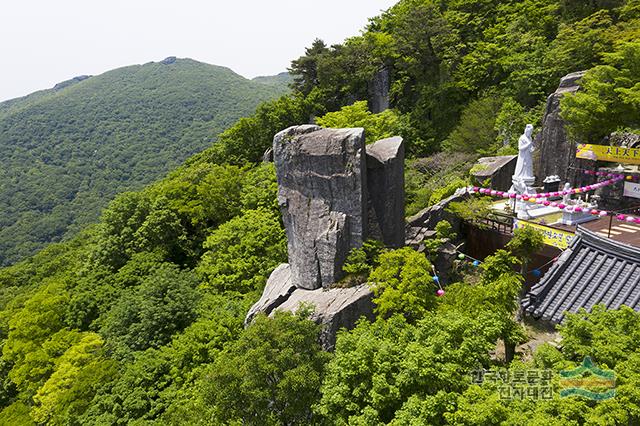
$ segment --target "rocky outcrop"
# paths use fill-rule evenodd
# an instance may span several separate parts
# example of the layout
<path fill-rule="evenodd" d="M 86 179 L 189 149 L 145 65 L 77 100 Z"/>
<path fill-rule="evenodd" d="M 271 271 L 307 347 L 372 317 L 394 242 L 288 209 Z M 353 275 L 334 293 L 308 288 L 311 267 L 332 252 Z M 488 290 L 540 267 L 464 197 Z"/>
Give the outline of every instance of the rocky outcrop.
<path fill-rule="evenodd" d="M 317 126 L 306 125 L 288 128 L 275 136 L 273 148 L 278 184 L 278 198 L 288 239 L 288 254 L 293 284 L 298 288 L 315 289 L 331 285 L 342 277 L 342 265 L 350 249 L 361 246 L 365 237 L 365 228 L 367 220 L 366 199 L 366 173 L 364 149 L 364 129 L 323 129 Z"/>
<path fill-rule="evenodd" d="M 174 56 L 170 56 L 160 61 L 160 64 L 165 65 L 169 65 L 175 63 L 177 60 L 178 59 Z"/>
<path fill-rule="evenodd" d="M 418 250 L 424 250 L 423 241 L 435 236 L 435 227 L 437 223 L 443 220 L 450 222 L 454 232 L 459 233 L 461 222 L 459 218 L 447 210 L 448 205 L 453 202 L 459 202 L 469 198 L 469 193 L 467 188 L 460 188 L 451 196 L 443 200 L 438 203 L 423 210 L 408 219 L 405 245 L 410 246 Z"/>
<path fill-rule="evenodd" d="M 330 350 L 334 349 L 337 332 L 343 328 L 351 329 L 361 317 L 373 319 L 373 295 L 367 284 L 349 288 L 316 289 L 316 290 L 297 289 L 291 286 L 291 270 L 286 263 L 276 268 L 269 278 L 262 297 L 250 310 L 244 324 L 249 324 L 258 313 L 262 313 L 273 316 L 277 310 L 295 312 L 301 307 L 308 306 L 313 309 L 310 319 L 321 325 L 322 329 L 320 339 L 323 349 Z"/>
<path fill-rule="evenodd" d="M 563 182 L 569 180 L 576 186 L 582 184 L 584 175 L 575 171 L 572 167 L 584 167 L 587 160 L 580 160 L 575 158 L 576 144 L 568 139 L 564 123 L 560 115 L 560 101 L 564 95 L 578 91 L 580 87 L 577 81 L 584 76 L 585 72 L 581 71 L 569 74 L 562 78 L 558 89 L 548 97 L 542 124 L 542 130 L 536 138 L 535 143 L 537 150 L 534 162 L 534 172 L 540 182 L 547 176 L 556 175 L 560 177 Z"/>
<path fill-rule="evenodd" d="M 627 132 L 621 131 L 623 132 L 615 132 L 611 134 L 608 138 L 608 144 L 613 146 L 617 146 L 631 148 L 640 148 L 640 134 Z"/>
<path fill-rule="evenodd" d="M 369 110 L 374 114 L 379 113 L 388 109 L 390 105 L 390 73 L 389 69 L 385 67 L 376 72 L 369 84 L 369 103 L 368 101 Z"/>
<path fill-rule="evenodd" d="M 343 276 L 342 265 L 351 249 L 361 247 L 367 236 L 377 237 L 390 247 L 404 246 L 405 227 L 404 216 L 404 146 L 402 138 L 396 137 L 380 140 L 365 148 L 364 129 L 323 129 L 312 124 L 287 128 L 275 136 L 272 150 L 278 184 L 278 199 L 288 240 L 288 262 L 275 269 L 269 278 L 261 298 L 248 312 L 245 322 L 247 326 L 259 312 L 271 315 L 277 310 L 297 311 L 303 305 L 313 305 L 312 319 L 322 325 L 321 343 L 327 351 L 334 347 L 337 330 L 344 327 L 351 328 L 363 316 L 373 320 L 373 294 L 367 285 L 345 288 L 329 288 Z M 267 151 L 264 160 L 269 160 Z"/>
<path fill-rule="evenodd" d="M 366 283 L 355 287 L 311 290 L 298 289 L 293 292 L 287 301 L 276 309 L 294 312 L 301 306 L 308 306 L 314 308 L 310 319 L 322 326 L 320 340 L 323 350 L 334 350 L 337 332 L 343 328 L 352 329 L 360 318 L 364 317 L 370 320 L 374 320 L 374 313 L 373 294 Z"/>
<path fill-rule="evenodd" d="M 90 75 L 80 75 L 82 76 L 77 76 L 71 79 L 56 84 L 52 89 L 56 91 L 61 90 L 79 82 L 83 81 L 91 77 Z"/>
<path fill-rule="evenodd" d="M 506 156 L 484 157 L 479 159 L 476 164 L 471 170 L 471 174 L 474 179 L 474 183 L 480 186 L 486 186 L 499 191 L 508 191 L 512 184 L 512 178 L 516 169 L 517 156 Z M 486 180 L 489 180 L 489 184 L 485 185 Z"/>
<path fill-rule="evenodd" d="M 405 221 L 404 217 L 405 207 L 404 176 L 404 145 L 402 137 L 394 137 L 380 140 L 366 147 L 367 184 L 369 199 L 369 236 L 381 240 L 387 247 L 403 247 L 405 239 Z"/>
<path fill-rule="evenodd" d="M 258 313 L 262 313 L 269 314 L 289 298 L 296 288 L 292 283 L 291 278 L 291 270 L 289 264 L 281 264 L 272 272 L 267 282 L 261 298 L 249 310 L 245 320 L 245 325 L 248 325 Z"/>

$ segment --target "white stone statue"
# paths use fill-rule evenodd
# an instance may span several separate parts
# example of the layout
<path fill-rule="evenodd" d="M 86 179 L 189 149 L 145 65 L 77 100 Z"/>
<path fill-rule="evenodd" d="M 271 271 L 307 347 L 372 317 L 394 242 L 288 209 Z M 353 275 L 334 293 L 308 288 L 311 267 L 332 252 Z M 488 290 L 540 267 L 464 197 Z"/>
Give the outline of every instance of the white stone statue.
<path fill-rule="evenodd" d="M 534 179 L 533 170 L 533 161 L 532 154 L 534 150 L 532 137 L 533 129 L 533 125 L 527 123 L 524 133 L 520 137 L 518 143 L 519 154 L 517 160 L 515 172 L 512 179 L 524 179 L 525 181 Z"/>
<path fill-rule="evenodd" d="M 565 194 L 563 194 L 563 204 L 568 205 L 570 204 L 571 198 L 571 194 L 568 193 L 571 188 L 571 186 L 569 182 L 566 182 L 563 188 L 563 192 L 568 192 Z"/>

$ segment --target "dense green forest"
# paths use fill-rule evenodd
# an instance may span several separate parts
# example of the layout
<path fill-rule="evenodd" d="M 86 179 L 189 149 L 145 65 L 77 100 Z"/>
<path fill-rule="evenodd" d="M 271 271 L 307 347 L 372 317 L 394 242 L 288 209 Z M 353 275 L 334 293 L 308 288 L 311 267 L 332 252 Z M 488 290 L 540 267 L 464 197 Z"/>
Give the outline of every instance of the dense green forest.
<path fill-rule="evenodd" d="M 242 327 L 247 308 L 258 299 L 269 273 L 286 258 L 286 240 L 277 206 L 274 166 L 259 161 L 278 130 L 311 120 L 327 126 L 359 125 L 376 138 L 401 133 L 408 142 L 407 203 L 414 210 L 436 201 L 466 182 L 466 171 L 477 155 L 509 151 L 524 122 L 539 120 L 546 95 L 554 90 L 563 74 L 589 68 L 585 90 L 562 106 L 577 138 L 597 139 L 613 129 L 638 129 L 640 81 L 640 2 L 636 0 L 404 0 L 369 23 L 362 34 L 330 48 L 318 40 L 291 65 L 293 93 L 260 105 L 253 116 L 241 119 L 218 136 L 217 142 L 150 186 L 120 195 L 103 211 L 99 223 L 85 228 L 68 241 L 52 244 L 28 259 L 0 271 L 0 425 L 228 424 L 273 425 L 313 424 L 396 425 L 627 425 L 640 423 L 640 314 L 628 309 L 571 315 L 560 328 L 562 345 L 541 344 L 532 356 L 518 356 L 509 364 L 492 354 L 497 345 L 512 346 L 528 340 L 531 330 L 514 319 L 523 277 L 515 271 L 541 244 L 535 233 L 519 231 L 510 244 L 476 267 L 464 267 L 442 297 L 436 298 L 430 257 L 407 248 L 381 251 L 371 256 L 353 253 L 344 269 L 366 275 L 373 284 L 378 319 L 339 333 L 335 353 L 324 353 L 317 342 L 319 330 L 304 312 L 257 318 L 253 326 Z M 587 354 L 603 368 L 616 370 L 617 398 L 597 402 L 579 396 L 561 398 L 556 391 L 549 400 L 501 399 L 495 382 L 473 383 L 471 372 L 477 368 L 558 371 L 579 366 Z M 370 78 L 383 66 L 392 75 L 392 109 L 376 115 L 366 110 Z M 197 126 L 190 130 L 213 141 L 212 129 Z M 435 246 L 452 237 L 443 222 Z M 145 124 L 158 118 L 146 110 Z"/>
<path fill-rule="evenodd" d="M 211 145 L 216 135 L 241 117 L 251 115 L 260 102 L 280 96 L 287 91 L 279 78 L 268 78 L 255 82 L 247 80 L 228 69 L 185 59 L 168 58 L 161 62 L 120 68 L 94 77 L 80 77 L 57 85 L 53 88 L 0 104 L 0 266 L 13 263 L 53 242 L 72 236 L 85 226 L 96 221 L 102 208 L 119 192 L 139 189 L 166 174 L 192 155 Z"/>

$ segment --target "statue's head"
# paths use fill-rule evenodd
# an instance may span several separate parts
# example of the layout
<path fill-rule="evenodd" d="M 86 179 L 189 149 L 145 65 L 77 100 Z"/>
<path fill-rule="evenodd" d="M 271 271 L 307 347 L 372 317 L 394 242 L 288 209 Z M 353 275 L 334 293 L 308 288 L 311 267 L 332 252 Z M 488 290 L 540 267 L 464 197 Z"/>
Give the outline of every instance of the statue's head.
<path fill-rule="evenodd" d="M 525 128 L 524 134 L 529 137 L 531 137 L 533 130 L 533 125 L 531 124 L 527 124 Z"/>

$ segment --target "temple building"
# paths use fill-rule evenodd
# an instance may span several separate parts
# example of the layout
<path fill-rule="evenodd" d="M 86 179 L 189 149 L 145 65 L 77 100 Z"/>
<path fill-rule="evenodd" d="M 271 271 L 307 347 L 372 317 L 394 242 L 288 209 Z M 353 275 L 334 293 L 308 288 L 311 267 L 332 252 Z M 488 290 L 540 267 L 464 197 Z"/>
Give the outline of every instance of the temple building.
<path fill-rule="evenodd" d="M 539 283 L 535 285 L 522 301 L 523 310 L 536 319 L 558 324 L 563 320 L 566 312 L 576 313 L 579 309 L 583 308 L 589 311 L 597 304 L 602 304 L 608 309 L 618 309 L 622 304 L 640 311 L 640 243 L 640 225 L 621 224 L 615 227 L 620 230 L 619 235 L 624 235 L 622 243 L 619 238 L 613 239 L 579 226 L 571 245 L 559 257 Z"/>

